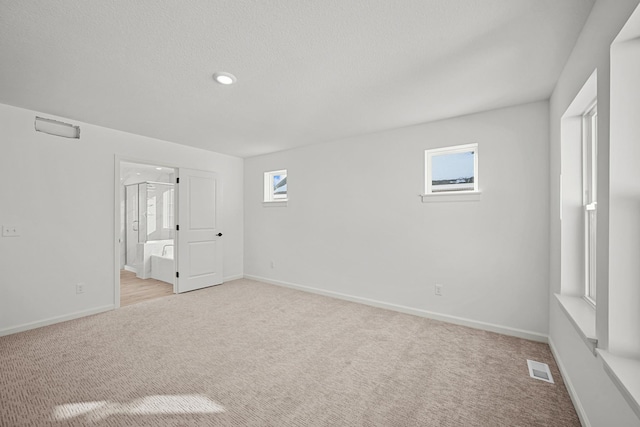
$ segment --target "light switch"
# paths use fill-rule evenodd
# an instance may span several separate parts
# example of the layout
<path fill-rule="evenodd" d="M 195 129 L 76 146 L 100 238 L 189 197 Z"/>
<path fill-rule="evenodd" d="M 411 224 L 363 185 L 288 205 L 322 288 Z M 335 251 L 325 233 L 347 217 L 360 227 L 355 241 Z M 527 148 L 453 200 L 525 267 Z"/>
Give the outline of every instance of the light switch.
<path fill-rule="evenodd" d="M 20 233 L 18 227 L 13 225 L 3 225 L 2 228 L 2 236 L 5 237 L 15 237 L 20 236 Z"/>

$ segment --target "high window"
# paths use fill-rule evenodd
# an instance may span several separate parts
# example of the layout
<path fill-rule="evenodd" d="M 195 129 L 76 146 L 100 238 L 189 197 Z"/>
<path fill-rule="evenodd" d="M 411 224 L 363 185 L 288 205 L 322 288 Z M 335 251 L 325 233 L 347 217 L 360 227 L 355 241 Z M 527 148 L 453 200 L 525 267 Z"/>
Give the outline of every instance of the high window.
<path fill-rule="evenodd" d="M 467 193 L 472 192 L 478 192 L 478 143 L 434 149 L 425 150 L 425 194 Z"/>
<path fill-rule="evenodd" d="M 286 201 L 288 200 L 287 189 L 287 170 L 279 170 L 277 171 L 265 172 L 264 177 L 264 202 L 273 202 Z"/>

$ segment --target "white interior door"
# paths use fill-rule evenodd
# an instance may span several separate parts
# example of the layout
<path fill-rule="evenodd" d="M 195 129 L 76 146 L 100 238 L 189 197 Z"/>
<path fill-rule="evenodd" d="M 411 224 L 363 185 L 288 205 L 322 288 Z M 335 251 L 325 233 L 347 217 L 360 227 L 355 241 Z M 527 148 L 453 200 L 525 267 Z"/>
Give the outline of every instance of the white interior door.
<path fill-rule="evenodd" d="M 179 168 L 178 172 L 179 182 L 178 186 L 177 255 L 177 292 L 181 293 L 222 283 L 222 253 L 221 240 L 222 234 L 219 227 L 219 191 L 216 173 Z"/>

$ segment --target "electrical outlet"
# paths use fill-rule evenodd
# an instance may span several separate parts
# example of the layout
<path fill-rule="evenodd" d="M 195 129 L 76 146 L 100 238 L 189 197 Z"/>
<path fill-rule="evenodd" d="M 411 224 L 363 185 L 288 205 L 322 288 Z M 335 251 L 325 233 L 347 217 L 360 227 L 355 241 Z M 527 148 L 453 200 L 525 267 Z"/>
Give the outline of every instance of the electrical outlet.
<path fill-rule="evenodd" d="M 5 237 L 15 237 L 20 236 L 20 232 L 18 227 L 14 225 L 3 225 L 2 228 L 2 236 Z"/>
<path fill-rule="evenodd" d="M 270 266 L 273 270 L 275 267 L 275 261 L 272 260 L 270 263 Z"/>
<path fill-rule="evenodd" d="M 436 284 L 435 287 L 435 295 L 438 296 L 442 296 L 443 294 L 443 285 L 441 284 Z"/>
<path fill-rule="evenodd" d="M 76 285 L 76 294 L 81 294 L 85 292 L 85 284 L 83 283 L 79 283 L 77 284 Z"/>

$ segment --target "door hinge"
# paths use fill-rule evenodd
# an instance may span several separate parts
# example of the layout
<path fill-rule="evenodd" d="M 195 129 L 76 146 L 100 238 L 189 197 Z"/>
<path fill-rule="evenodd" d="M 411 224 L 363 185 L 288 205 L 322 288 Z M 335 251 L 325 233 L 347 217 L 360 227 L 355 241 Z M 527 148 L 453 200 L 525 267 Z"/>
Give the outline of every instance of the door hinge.
<path fill-rule="evenodd" d="M 180 177 L 176 178 L 176 184 L 179 184 L 180 180 L 179 178 Z"/>
<path fill-rule="evenodd" d="M 176 278 L 179 278 L 179 272 L 176 272 Z"/>
<path fill-rule="evenodd" d="M 176 224 L 176 231 L 179 231 L 179 226 L 180 225 Z"/>

